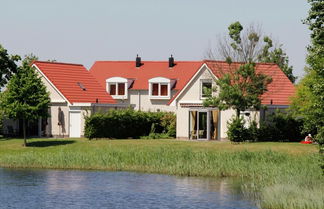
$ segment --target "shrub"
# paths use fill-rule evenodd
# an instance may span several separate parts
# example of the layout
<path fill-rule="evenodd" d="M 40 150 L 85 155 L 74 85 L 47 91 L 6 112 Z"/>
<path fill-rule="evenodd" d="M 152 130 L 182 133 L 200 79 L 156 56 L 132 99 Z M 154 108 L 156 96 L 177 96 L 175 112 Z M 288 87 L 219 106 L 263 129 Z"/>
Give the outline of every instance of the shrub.
<path fill-rule="evenodd" d="M 228 131 L 227 130 L 228 139 L 233 142 L 242 142 L 247 140 L 248 138 L 248 131 L 246 127 L 245 129 L 244 123 L 245 125 L 244 119 L 235 117 L 236 118 L 233 118 L 227 123 Z"/>
<path fill-rule="evenodd" d="M 258 137 L 258 141 L 298 141 L 302 140 L 303 137 L 301 133 L 302 133 L 302 124 L 303 126 L 302 120 L 295 118 L 289 113 L 284 113 L 277 111 L 277 112 L 269 116 L 267 120 L 260 123 L 260 127 Z"/>
<path fill-rule="evenodd" d="M 170 137 L 176 137 L 176 118 L 175 114 L 171 113 L 166 113 L 162 116 L 161 121 L 161 125 L 166 132 L 165 133 Z"/>
<path fill-rule="evenodd" d="M 89 117 L 86 117 L 85 124 L 85 137 L 90 138 L 88 139 L 97 138 L 138 138 L 141 136 L 146 136 L 152 133 L 168 133 L 172 126 L 170 124 L 172 123 L 162 122 L 164 118 L 170 118 L 175 117 L 174 114 L 162 112 L 147 112 L 137 111 L 130 109 L 124 110 L 112 110 L 105 113 L 97 113 Z"/>
<path fill-rule="evenodd" d="M 260 135 L 260 131 L 258 127 L 258 124 L 254 121 L 253 120 L 250 126 L 247 130 L 247 138 L 248 136 L 247 140 L 255 142 L 258 141 Z"/>

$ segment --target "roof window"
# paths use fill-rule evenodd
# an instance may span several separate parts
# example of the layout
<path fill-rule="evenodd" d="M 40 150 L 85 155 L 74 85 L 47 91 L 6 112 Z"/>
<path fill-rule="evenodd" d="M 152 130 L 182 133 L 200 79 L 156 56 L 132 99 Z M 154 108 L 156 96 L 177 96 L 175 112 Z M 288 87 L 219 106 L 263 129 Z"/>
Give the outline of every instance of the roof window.
<path fill-rule="evenodd" d="M 77 85 L 84 91 L 86 91 L 86 88 L 85 87 L 82 83 L 78 82 L 77 81 Z"/>

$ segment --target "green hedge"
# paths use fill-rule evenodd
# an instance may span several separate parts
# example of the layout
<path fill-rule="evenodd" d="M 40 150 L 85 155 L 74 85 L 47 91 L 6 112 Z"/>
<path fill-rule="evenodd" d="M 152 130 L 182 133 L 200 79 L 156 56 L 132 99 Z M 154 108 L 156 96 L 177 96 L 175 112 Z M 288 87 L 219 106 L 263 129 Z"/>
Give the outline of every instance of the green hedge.
<path fill-rule="evenodd" d="M 245 127 L 246 120 L 245 122 L 242 118 L 234 118 L 227 123 L 228 130 L 227 133 L 229 140 L 234 142 L 253 141 L 264 141 L 297 142 L 303 140 L 302 129 L 302 120 L 294 118 L 291 114 L 287 113 L 282 113 L 278 111 L 273 114 L 268 116 L 267 120 L 260 123 L 260 127 L 258 127 L 256 122 L 252 122 L 248 128 Z"/>
<path fill-rule="evenodd" d="M 175 137 L 175 116 L 173 113 L 161 112 L 147 112 L 137 111 L 130 109 L 124 110 L 112 110 L 105 113 L 97 113 L 89 117 L 86 117 L 85 124 L 85 137 L 90 139 L 95 138 L 117 138 L 121 139 L 130 138 L 138 138 L 141 136 L 147 136 L 151 133 L 164 133 L 171 137 Z"/>

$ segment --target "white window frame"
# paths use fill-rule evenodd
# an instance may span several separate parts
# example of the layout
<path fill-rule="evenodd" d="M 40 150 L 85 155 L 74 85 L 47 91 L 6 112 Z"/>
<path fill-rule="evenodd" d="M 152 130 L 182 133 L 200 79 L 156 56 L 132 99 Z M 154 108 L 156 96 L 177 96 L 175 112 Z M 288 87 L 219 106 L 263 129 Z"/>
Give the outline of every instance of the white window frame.
<path fill-rule="evenodd" d="M 203 84 L 206 83 L 210 83 L 211 84 L 211 88 L 213 88 L 213 84 L 212 79 L 201 79 L 200 82 L 200 89 L 199 93 L 200 95 L 200 99 L 205 99 L 208 97 L 204 97 L 203 94 Z"/>
<path fill-rule="evenodd" d="M 111 95 L 114 99 L 127 99 L 128 97 L 128 79 L 120 77 L 114 77 L 106 79 L 106 91 L 110 94 L 110 85 L 116 85 L 116 95 Z M 118 95 L 118 84 L 120 84 L 123 83 L 124 85 L 124 95 Z"/>
<path fill-rule="evenodd" d="M 171 95 L 171 80 L 167 78 L 161 77 L 157 77 L 149 79 L 149 97 L 152 99 L 170 99 Z M 167 95 L 163 96 L 161 94 L 161 85 L 167 85 Z M 154 84 L 158 84 L 158 95 L 152 95 L 153 85 Z"/>

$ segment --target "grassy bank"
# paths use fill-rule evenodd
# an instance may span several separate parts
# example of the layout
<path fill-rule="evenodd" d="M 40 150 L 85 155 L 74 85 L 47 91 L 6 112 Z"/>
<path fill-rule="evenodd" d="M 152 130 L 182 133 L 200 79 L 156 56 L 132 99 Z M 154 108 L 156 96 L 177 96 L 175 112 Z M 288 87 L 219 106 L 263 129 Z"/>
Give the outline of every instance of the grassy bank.
<path fill-rule="evenodd" d="M 65 168 L 74 169 L 94 169 L 134 171 L 160 173 L 191 176 L 232 177 L 240 177 L 248 180 L 244 187 L 247 195 L 254 195 L 259 201 L 261 208 L 324 208 L 324 179 L 318 164 L 319 160 L 317 147 L 313 145 L 304 145 L 296 143 L 249 143 L 236 145 L 222 142 L 201 142 L 166 140 L 101 140 L 97 141 L 58 139 L 31 139 L 29 147 L 21 147 L 22 141 L 17 139 L 0 140 L 0 166 L 5 167 Z"/>

